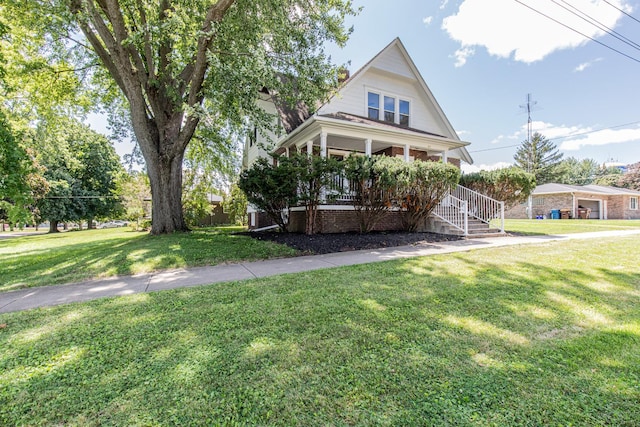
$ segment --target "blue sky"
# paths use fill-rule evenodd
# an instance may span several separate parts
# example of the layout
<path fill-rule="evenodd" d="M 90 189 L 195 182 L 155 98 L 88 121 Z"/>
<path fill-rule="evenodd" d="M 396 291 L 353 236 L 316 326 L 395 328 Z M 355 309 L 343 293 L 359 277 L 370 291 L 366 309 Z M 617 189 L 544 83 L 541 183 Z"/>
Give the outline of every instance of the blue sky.
<path fill-rule="evenodd" d="M 488 169 L 512 163 L 517 144 L 526 139 L 527 114 L 519 107 L 525 103 L 528 93 L 536 103 L 532 111 L 533 128 L 555 142 L 566 157 L 591 158 L 601 163 L 612 161 L 631 164 L 640 160 L 640 44 L 640 23 L 620 12 L 609 3 L 640 20 L 640 0 L 398 0 L 394 1 L 354 0 L 355 5 L 364 7 L 361 13 L 347 22 L 355 29 L 345 49 L 327 48 L 336 64 L 350 62 L 349 69 L 356 71 L 396 37 L 400 37 L 434 95 L 462 139 L 471 143 L 469 150 L 475 162 L 472 167 L 464 166 L 464 170 Z M 569 9 L 573 6 L 630 40 L 632 45 L 625 44 L 561 8 L 558 3 Z M 532 7 L 596 40 L 592 41 L 533 11 L 519 2 Z M 115 143 L 120 155 L 130 151 L 130 143 Z M 94 116 L 92 126 L 104 132 L 104 124 Z M 636 59 L 630 59 L 599 44 L 610 46 Z"/>
<path fill-rule="evenodd" d="M 527 93 L 536 101 L 532 114 L 533 128 L 554 141 L 566 157 L 592 158 L 601 163 L 612 160 L 627 163 L 640 162 L 640 45 L 640 23 L 618 11 L 611 4 L 640 20 L 640 0 L 556 0 L 519 0 L 524 3 L 596 40 L 592 41 L 535 12 L 514 0 L 397 0 L 393 2 L 356 0 L 355 6 L 365 6 L 359 15 L 348 21 L 355 29 L 345 49 L 330 49 L 334 62 L 341 63 L 351 61 L 350 69 L 354 72 L 396 37 L 400 37 L 434 95 L 462 139 L 471 143 L 469 150 L 474 160 L 474 167 L 463 169 L 490 168 L 511 163 L 517 145 L 527 138 L 527 114 L 519 107 L 526 103 Z M 578 13 L 574 7 L 630 40 L 631 47 L 563 9 L 558 4 Z M 603 46 L 598 41 L 636 59 L 632 60 Z M 627 124 L 610 130 L 593 131 Z"/>

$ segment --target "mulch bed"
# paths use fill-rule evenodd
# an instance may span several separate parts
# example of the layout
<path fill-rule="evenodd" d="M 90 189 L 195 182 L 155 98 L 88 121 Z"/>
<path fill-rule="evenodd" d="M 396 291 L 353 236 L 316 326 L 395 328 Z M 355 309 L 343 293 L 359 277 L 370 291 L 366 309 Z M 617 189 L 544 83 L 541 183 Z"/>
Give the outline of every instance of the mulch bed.
<path fill-rule="evenodd" d="M 365 234 L 355 233 L 318 234 L 309 236 L 298 233 L 287 233 L 268 231 L 261 232 L 248 232 L 240 233 L 256 239 L 277 242 L 299 250 L 307 254 L 325 254 L 329 253 L 400 246 L 459 240 L 461 237 L 431 233 L 387 232 L 374 232 Z"/>

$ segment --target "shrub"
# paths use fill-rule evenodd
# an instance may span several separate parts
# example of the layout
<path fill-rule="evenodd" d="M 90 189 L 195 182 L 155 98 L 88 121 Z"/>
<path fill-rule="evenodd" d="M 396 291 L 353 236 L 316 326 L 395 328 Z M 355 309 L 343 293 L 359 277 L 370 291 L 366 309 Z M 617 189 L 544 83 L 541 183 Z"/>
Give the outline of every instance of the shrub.
<path fill-rule="evenodd" d="M 402 209 L 402 218 L 403 228 L 408 231 L 416 231 L 421 222 L 425 221 L 446 194 L 458 183 L 460 176 L 460 169 L 450 164 L 417 160 L 412 163 L 404 163 L 399 167 L 398 179 L 397 202 Z"/>
<path fill-rule="evenodd" d="M 316 233 L 316 221 L 318 206 L 321 201 L 328 201 L 337 197 L 338 193 L 334 192 L 330 193 L 326 191 L 336 176 L 339 176 L 342 168 L 340 163 L 336 160 L 328 157 L 310 156 L 303 154 L 293 154 L 289 160 L 293 165 L 294 173 L 289 179 L 298 183 L 298 201 L 302 203 L 305 207 L 305 234 L 310 235 Z"/>
<path fill-rule="evenodd" d="M 372 231 L 381 218 L 385 215 L 392 203 L 398 183 L 397 172 L 403 163 L 402 159 L 384 156 L 358 156 L 352 155 L 345 160 L 344 172 L 354 194 L 352 201 L 359 224 L 360 232 L 368 232 Z"/>
<path fill-rule="evenodd" d="M 536 186 L 535 176 L 525 171 L 518 167 L 513 166 L 506 168 L 489 171 L 482 170 L 480 172 L 463 175 L 460 180 L 460 185 L 464 186 L 499 201 L 503 201 L 506 209 L 526 200 Z"/>
<path fill-rule="evenodd" d="M 239 179 L 238 185 L 247 197 L 248 202 L 252 204 L 257 208 L 264 211 L 284 232 L 288 231 L 290 207 L 296 204 L 298 200 L 296 169 L 289 158 L 274 156 L 274 159 L 278 161 L 278 165 L 266 158 L 260 158 L 247 170 L 243 171 Z"/>

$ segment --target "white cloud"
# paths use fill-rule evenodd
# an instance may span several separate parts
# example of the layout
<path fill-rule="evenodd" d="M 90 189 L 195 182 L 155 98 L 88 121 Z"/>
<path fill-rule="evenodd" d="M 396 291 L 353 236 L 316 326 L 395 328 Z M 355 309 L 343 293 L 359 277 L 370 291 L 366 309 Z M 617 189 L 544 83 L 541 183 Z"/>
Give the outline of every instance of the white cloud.
<path fill-rule="evenodd" d="M 443 0 L 440 6 L 440 8 L 441 10 L 445 8 L 447 5 L 449 1 L 450 0 Z"/>
<path fill-rule="evenodd" d="M 434 16 L 428 16 L 423 19 L 423 23 L 427 26 L 428 26 L 432 23 L 433 17 Z"/>
<path fill-rule="evenodd" d="M 462 173 L 473 173 L 478 172 L 482 170 L 492 170 L 504 168 L 512 166 L 512 163 L 504 162 L 496 162 L 498 163 L 489 164 L 471 165 L 463 163 L 461 166 Z"/>
<path fill-rule="evenodd" d="M 461 47 L 455 54 L 457 67 L 465 64 L 467 59 L 474 53 L 473 46 L 484 46 L 490 55 L 505 58 L 512 57 L 517 61 L 528 63 L 537 61 L 557 50 L 574 48 L 587 43 L 588 39 L 512 0 L 463 0 L 457 13 L 444 19 L 442 27 L 452 39 L 459 42 Z M 552 2 L 536 2 L 528 0 L 522 2 L 592 38 L 601 37 L 604 32 Z M 609 28 L 614 28 L 622 13 L 607 3 L 599 0 L 572 0 L 576 8 L 596 19 Z M 613 0 L 618 7 L 629 10 L 626 0 Z"/>
<path fill-rule="evenodd" d="M 466 47 L 459 49 L 453 54 L 456 59 L 455 67 L 460 67 L 466 64 L 467 58 L 473 55 L 475 52 L 474 48 L 470 47 Z"/>
<path fill-rule="evenodd" d="M 640 125 L 621 128 L 611 129 L 596 130 L 592 127 L 586 126 L 577 126 L 557 125 L 540 121 L 534 121 L 532 124 L 532 130 L 541 134 L 546 138 L 554 141 L 562 151 L 575 151 L 587 146 L 602 146 L 636 141 L 640 141 Z M 521 141 L 525 140 L 527 136 L 527 126 L 523 125 L 521 129 L 512 135 L 520 137 Z M 501 135 L 495 139 L 499 140 L 504 137 Z"/>
<path fill-rule="evenodd" d="M 561 150 L 568 151 L 574 151 L 586 146 L 600 146 L 623 143 L 635 141 L 640 141 L 640 127 L 635 128 L 617 129 L 609 129 L 598 131 L 571 139 L 564 140 L 559 147 Z"/>
<path fill-rule="evenodd" d="M 602 60 L 602 58 L 597 58 L 597 59 L 583 63 L 577 66 L 574 70 L 574 72 L 581 72 L 585 70 L 587 68 L 593 65 L 593 64 Z"/>

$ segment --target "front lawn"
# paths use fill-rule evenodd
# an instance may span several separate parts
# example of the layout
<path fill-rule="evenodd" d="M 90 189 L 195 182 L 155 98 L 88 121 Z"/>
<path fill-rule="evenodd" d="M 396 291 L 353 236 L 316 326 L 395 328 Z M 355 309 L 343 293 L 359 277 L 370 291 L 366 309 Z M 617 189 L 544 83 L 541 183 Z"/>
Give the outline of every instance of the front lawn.
<path fill-rule="evenodd" d="M 513 219 L 505 219 L 505 231 L 514 233 L 536 235 L 570 234 L 577 233 L 603 231 L 634 229 L 640 229 L 640 220 L 580 220 L 576 219 L 562 220 L 555 220 L 547 219 L 543 220 Z M 496 228 L 500 227 L 499 221 L 492 221 L 492 227 Z"/>
<path fill-rule="evenodd" d="M 394 261 L 147 294 L 0 315 L 0 425 L 391 425 L 395 426 L 430 425 L 494 426 L 521 425 L 638 426 L 640 419 L 640 267 L 637 256 L 637 235 L 632 237 L 566 241 Z"/>
<path fill-rule="evenodd" d="M 76 231 L 52 234 L 40 234 L 0 240 L 0 292 L 15 289 L 80 281 L 88 278 L 135 274 L 173 268 L 208 265 L 295 255 L 296 251 L 283 245 L 256 240 L 246 236 L 234 235 L 233 231 L 242 231 L 243 227 L 220 227 L 198 230 L 188 233 L 175 233 L 170 235 L 154 236 L 124 228 Z"/>

